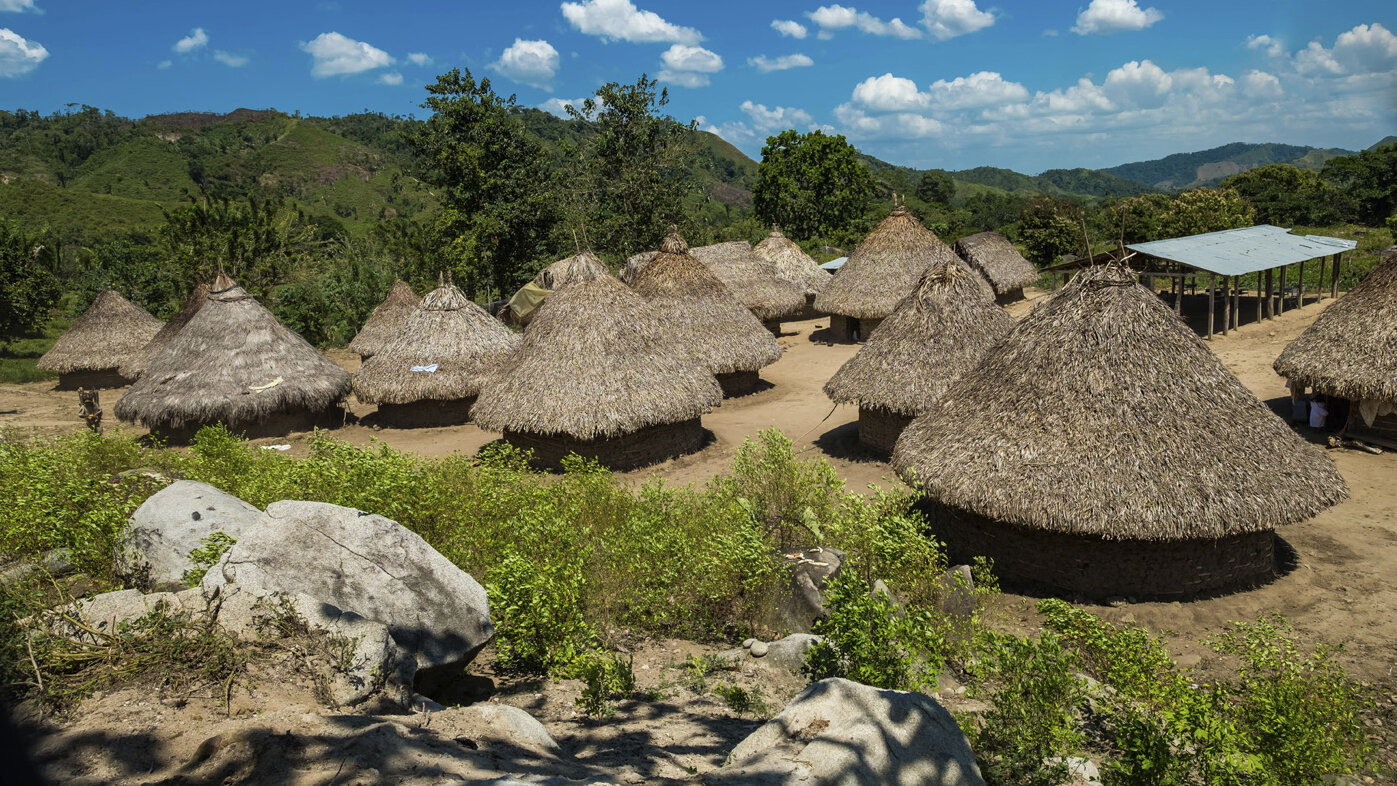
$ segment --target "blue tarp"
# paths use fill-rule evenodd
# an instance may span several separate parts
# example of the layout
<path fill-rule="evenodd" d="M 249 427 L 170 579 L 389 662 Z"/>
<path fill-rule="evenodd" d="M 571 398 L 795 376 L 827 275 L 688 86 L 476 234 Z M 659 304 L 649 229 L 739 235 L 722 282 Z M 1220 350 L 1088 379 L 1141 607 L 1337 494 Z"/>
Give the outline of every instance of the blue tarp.
<path fill-rule="evenodd" d="M 1330 237 L 1294 235 L 1284 228 L 1267 225 L 1256 226 L 1128 245 L 1129 249 L 1139 253 L 1180 263 L 1193 268 L 1226 276 L 1242 275 L 1353 250 L 1357 242 Z"/>

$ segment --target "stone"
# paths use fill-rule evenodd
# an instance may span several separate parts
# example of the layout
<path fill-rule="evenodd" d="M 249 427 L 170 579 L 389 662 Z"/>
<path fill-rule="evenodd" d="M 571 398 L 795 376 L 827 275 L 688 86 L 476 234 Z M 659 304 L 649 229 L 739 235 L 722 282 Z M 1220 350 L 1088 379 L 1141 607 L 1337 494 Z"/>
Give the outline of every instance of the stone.
<path fill-rule="evenodd" d="M 931 697 L 918 693 L 883 690 L 836 678 L 819 681 L 805 689 L 777 715 L 735 746 L 726 764 L 706 777 L 706 783 L 819 784 L 871 783 L 901 785 L 980 786 L 984 784 L 967 739 L 949 712 Z"/>
<path fill-rule="evenodd" d="M 748 649 L 752 657 L 756 658 L 760 658 L 766 655 L 769 650 L 769 646 L 766 642 L 756 641 Z"/>
<path fill-rule="evenodd" d="M 135 589 L 120 590 L 101 594 L 71 605 L 68 610 L 88 627 L 100 634 L 115 634 L 125 625 L 163 607 L 169 611 L 196 614 L 206 612 L 209 605 L 200 589 L 194 588 L 177 593 L 163 592 L 144 594 Z M 72 626 L 64 621 L 53 621 L 49 625 L 54 632 L 81 641 L 96 643 L 97 636 Z"/>
<path fill-rule="evenodd" d="M 946 614 L 966 618 L 972 616 L 976 608 L 975 587 L 970 565 L 959 565 L 951 568 L 943 576 L 945 592 L 939 603 L 940 610 Z"/>
<path fill-rule="evenodd" d="M 788 593 L 781 599 L 779 607 L 783 627 L 794 632 L 811 632 L 814 621 L 825 615 L 823 589 L 840 571 L 846 555 L 841 550 L 825 547 L 821 547 L 786 554 L 786 562 L 790 567 L 791 575 Z"/>
<path fill-rule="evenodd" d="M 398 645 L 415 657 L 419 668 L 467 663 L 494 635 L 484 588 L 413 532 L 385 517 L 327 503 L 283 501 L 274 503 L 203 578 L 203 588 L 211 591 L 233 583 L 249 590 L 310 596 L 333 606 L 385 624 Z"/>
<path fill-rule="evenodd" d="M 752 638 L 746 638 L 742 643 L 742 648 L 750 649 L 752 645 L 756 643 L 758 639 Z"/>
<path fill-rule="evenodd" d="M 804 665 L 807 653 L 815 643 L 823 640 L 823 636 L 801 633 L 797 633 L 785 637 L 769 644 L 767 653 L 762 662 L 769 666 L 792 672 L 799 672 Z"/>
<path fill-rule="evenodd" d="M 1098 766 L 1092 760 L 1081 757 L 1051 757 L 1044 759 L 1044 764 L 1050 766 L 1061 763 L 1066 765 L 1068 777 L 1067 786 L 1098 786 L 1102 783 Z"/>
<path fill-rule="evenodd" d="M 148 498 L 132 515 L 118 547 L 116 558 L 118 570 L 124 574 L 142 579 L 156 589 L 185 588 L 184 574 L 197 566 L 189 557 L 212 533 L 221 532 L 236 540 L 261 517 L 261 510 L 210 485 L 194 481 L 179 480 Z"/>
<path fill-rule="evenodd" d="M 71 560 L 71 551 L 65 548 L 60 548 L 45 552 L 39 560 L 31 562 L 27 561 L 14 563 L 0 570 L 0 586 L 8 586 L 23 582 L 42 570 L 52 578 L 61 578 L 72 574 L 76 570 Z"/>

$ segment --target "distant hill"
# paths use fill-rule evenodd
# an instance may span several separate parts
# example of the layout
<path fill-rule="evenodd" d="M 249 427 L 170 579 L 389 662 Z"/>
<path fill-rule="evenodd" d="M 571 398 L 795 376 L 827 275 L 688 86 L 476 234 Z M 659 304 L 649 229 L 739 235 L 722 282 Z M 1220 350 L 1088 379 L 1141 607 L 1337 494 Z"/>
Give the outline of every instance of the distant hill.
<path fill-rule="evenodd" d="M 1392 145 L 1397 144 L 1397 135 L 1390 135 L 1366 149 L 1372 151 Z"/>
<path fill-rule="evenodd" d="M 1238 142 L 1203 151 L 1176 154 L 1155 160 L 1126 164 L 1098 171 L 1161 190 L 1178 190 L 1218 184 L 1224 178 L 1262 165 L 1283 163 L 1318 171 L 1328 159 L 1351 154 L 1354 152 L 1336 148 L 1327 149 L 1272 143 L 1255 144 Z"/>

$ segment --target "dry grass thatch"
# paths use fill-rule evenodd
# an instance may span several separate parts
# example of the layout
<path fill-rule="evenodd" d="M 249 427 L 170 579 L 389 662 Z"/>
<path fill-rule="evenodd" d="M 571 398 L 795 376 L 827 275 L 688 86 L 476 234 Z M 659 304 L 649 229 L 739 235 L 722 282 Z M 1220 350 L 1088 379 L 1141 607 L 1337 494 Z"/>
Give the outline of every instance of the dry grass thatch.
<path fill-rule="evenodd" d="M 1114 264 L 1085 270 L 1039 306 L 905 431 L 893 455 L 894 468 L 945 505 L 1018 526 L 1115 540 L 1176 541 L 1258 532 L 1309 518 L 1346 497 L 1345 483 L 1326 454 L 1300 437 L 1234 377 L 1204 343 L 1124 267 Z"/>
<path fill-rule="evenodd" d="M 161 330 L 163 323 L 113 290 L 105 290 L 98 294 L 90 306 L 37 362 L 39 369 L 63 374 L 114 369 L 133 359 L 148 342 Z"/>
<path fill-rule="evenodd" d="M 1039 278 L 1039 273 L 1032 263 L 1025 259 L 1005 236 L 996 232 L 984 232 L 961 238 L 954 246 L 955 253 L 966 261 L 988 281 L 997 295 L 1003 295 L 1034 283 Z"/>
<path fill-rule="evenodd" d="M 769 235 L 753 247 L 754 253 L 773 265 L 776 277 L 802 287 L 807 295 L 817 295 L 831 279 L 833 275 L 828 271 L 820 268 L 810 256 L 804 252 L 799 245 L 785 236 L 778 230 L 773 228 Z"/>
<path fill-rule="evenodd" d="M 675 231 L 665 238 L 657 257 L 640 271 L 634 283 L 635 289 L 657 308 L 659 316 L 668 326 L 676 351 L 688 352 L 713 374 L 725 374 L 740 371 L 754 371 L 776 361 L 783 352 L 774 337 L 750 311 L 739 303 L 716 277 L 701 263 L 688 253 L 687 243 Z"/>
<path fill-rule="evenodd" d="M 916 287 L 922 276 L 933 264 L 956 261 L 955 253 L 932 232 L 924 227 L 905 207 L 898 206 L 860 243 L 843 266 L 817 296 L 813 307 L 818 311 L 863 319 L 882 319 L 891 314 L 902 300 Z"/>
<path fill-rule="evenodd" d="M 619 275 L 620 280 L 629 285 L 634 286 L 636 278 L 641 270 L 645 268 L 660 253 L 656 251 L 646 251 L 635 254 L 628 258 Z"/>
<path fill-rule="evenodd" d="M 582 251 L 575 255 L 552 263 L 539 272 L 532 281 L 534 285 L 550 290 L 557 290 L 573 280 L 593 280 L 602 275 L 609 275 L 606 265 L 590 251 Z"/>
<path fill-rule="evenodd" d="M 253 424 L 275 415 L 297 411 L 322 412 L 343 399 L 351 389 L 349 375 L 276 318 L 226 275 L 218 274 L 204 305 L 151 361 L 145 374 L 117 403 L 113 412 L 124 421 L 139 421 L 154 429 L 178 429 L 193 424 L 224 423 L 234 427 Z"/>
<path fill-rule="evenodd" d="M 496 431 L 568 436 L 580 440 L 616 437 L 658 425 L 694 420 L 721 402 L 722 393 L 713 375 L 691 357 L 674 350 L 673 342 L 653 306 L 606 271 L 579 270 L 585 262 L 574 263 L 567 285 L 551 295 L 525 331 L 521 348 L 484 383 L 471 415 L 480 427 Z"/>
<path fill-rule="evenodd" d="M 776 320 L 799 313 L 805 306 L 805 292 L 792 283 L 776 278 L 774 266 L 755 254 L 750 244 L 745 241 L 734 241 L 691 249 L 691 255 L 705 265 L 728 289 L 733 296 L 762 320 Z"/>
<path fill-rule="evenodd" d="M 1367 399 L 1397 402 L 1397 255 L 1391 255 L 1350 291 L 1323 311 L 1307 329 L 1284 349 L 1273 365 L 1276 372 L 1292 382 L 1313 388 L 1317 392 L 1357 401 Z"/>
<path fill-rule="evenodd" d="M 973 274 L 958 265 L 938 264 L 926 273 L 915 291 L 875 329 L 858 352 L 839 369 L 823 388 L 828 396 L 838 403 L 858 403 L 864 407 L 876 407 L 902 415 L 918 415 L 932 405 L 956 379 L 976 366 L 987 351 L 1006 336 L 1014 326 L 1014 320 L 974 282 Z"/>
<path fill-rule="evenodd" d="M 518 348 L 519 337 L 470 300 L 451 283 L 444 283 L 424 296 L 420 305 L 408 318 L 398 336 L 365 362 L 353 378 L 354 393 L 361 402 L 381 404 L 404 404 L 427 400 L 453 400 L 476 396 L 484 375 L 495 368 Z M 411 371 L 415 367 L 426 367 L 436 364 L 436 371 Z"/>
<path fill-rule="evenodd" d="M 394 283 L 385 299 L 374 309 L 359 332 L 349 344 L 348 349 L 366 359 L 377 353 L 397 336 L 402 329 L 408 317 L 419 306 L 419 299 L 406 282 L 399 280 Z"/>
<path fill-rule="evenodd" d="M 123 362 L 119 370 L 122 376 L 132 379 L 139 377 L 147 368 L 151 359 L 172 340 L 175 335 L 184 327 L 203 306 L 210 290 L 209 284 L 202 283 L 197 284 L 178 313 L 166 323 L 142 349 L 132 354 L 127 361 Z"/>

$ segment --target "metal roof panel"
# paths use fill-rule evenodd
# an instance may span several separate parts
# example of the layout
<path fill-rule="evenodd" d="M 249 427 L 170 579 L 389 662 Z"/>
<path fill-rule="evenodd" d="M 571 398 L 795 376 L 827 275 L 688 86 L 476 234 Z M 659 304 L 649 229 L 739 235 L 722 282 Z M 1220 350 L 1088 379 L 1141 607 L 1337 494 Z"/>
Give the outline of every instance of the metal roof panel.
<path fill-rule="evenodd" d="M 1181 263 L 1194 268 L 1226 276 L 1242 275 L 1356 249 L 1356 242 L 1332 237 L 1291 234 L 1289 230 L 1269 225 L 1257 226 L 1128 245 L 1129 249 L 1152 256 Z"/>

